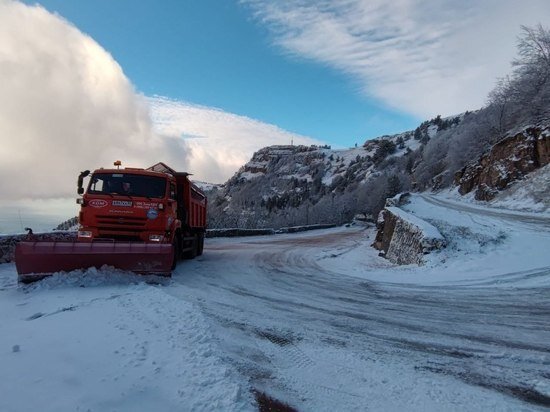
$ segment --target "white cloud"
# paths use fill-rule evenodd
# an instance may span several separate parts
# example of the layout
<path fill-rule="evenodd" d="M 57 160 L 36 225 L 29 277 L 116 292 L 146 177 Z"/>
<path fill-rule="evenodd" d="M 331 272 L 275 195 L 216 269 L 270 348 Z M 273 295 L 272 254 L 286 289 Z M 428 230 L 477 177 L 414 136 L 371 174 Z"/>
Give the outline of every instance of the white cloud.
<path fill-rule="evenodd" d="M 26 198 L 56 198 L 76 195 L 76 178 L 79 171 L 109 165 L 116 159 L 122 159 L 127 165 L 146 166 L 158 161 L 159 157 L 168 162 L 185 162 L 187 154 L 184 140 L 160 137 L 153 132 L 146 99 L 137 94 L 120 67 L 108 53 L 92 39 L 60 17 L 50 13 L 40 6 L 28 6 L 18 2 L 0 0 L 0 200 Z"/>
<path fill-rule="evenodd" d="M 299 0 L 274 2 L 267 0 L 243 0 L 253 11 L 257 19 L 268 26 L 274 33 L 275 43 L 292 55 L 312 59 L 349 74 L 359 83 L 362 92 L 379 99 L 390 106 L 424 118 L 438 114 L 447 115 L 482 107 L 497 78 L 509 74 L 511 61 L 515 56 L 516 38 L 522 25 L 532 26 L 550 15 L 550 1 L 546 0 L 355 0 Z"/>
<path fill-rule="evenodd" d="M 238 170 L 245 163 L 250 159 L 254 151 L 269 145 L 280 144 L 320 144 L 316 140 L 288 132 L 276 126 L 213 108 L 196 105 L 190 103 L 172 100 L 162 97 L 149 98 L 151 113 L 157 132 L 162 135 L 174 138 L 183 137 L 190 154 L 187 160 L 187 169 L 198 180 L 218 183 L 224 181 Z"/>

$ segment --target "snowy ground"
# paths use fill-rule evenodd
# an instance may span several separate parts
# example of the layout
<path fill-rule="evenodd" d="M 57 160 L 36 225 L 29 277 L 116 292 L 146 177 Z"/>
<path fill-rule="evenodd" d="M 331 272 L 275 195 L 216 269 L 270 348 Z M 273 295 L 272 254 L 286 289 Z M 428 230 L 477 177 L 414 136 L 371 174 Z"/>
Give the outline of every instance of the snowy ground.
<path fill-rule="evenodd" d="M 303 411 L 366 410 L 473 410 L 542 410 L 550 404 L 550 220 L 547 216 L 488 209 L 430 197 L 415 197 L 406 210 L 433 223 L 449 241 L 449 248 L 430 257 L 427 266 L 395 267 L 370 248 L 372 229 L 353 227 L 253 238 L 209 239 L 203 257 L 180 263 L 172 279 L 162 282 L 107 270 L 60 274 L 29 286 L 17 286 L 14 264 L 0 265 L 0 411 L 42 410 L 46 411 L 227 410 L 255 410 L 253 388 Z"/>

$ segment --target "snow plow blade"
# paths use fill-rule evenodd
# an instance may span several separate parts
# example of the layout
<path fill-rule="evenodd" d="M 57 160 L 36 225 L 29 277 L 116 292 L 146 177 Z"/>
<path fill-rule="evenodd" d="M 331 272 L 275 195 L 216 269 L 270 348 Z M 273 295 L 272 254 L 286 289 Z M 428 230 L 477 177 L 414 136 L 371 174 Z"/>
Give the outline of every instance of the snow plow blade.
<path fill-rule="evenodd" d="M 23 241 L 16 246 L 15 255 L 15 262 L 20 282 L 30 282 L 41 279 L 55 272 L 85 269 L 92 267 L 99 268 L 105 265 L 112 266 L 118 269 L 130 271 L 141 274 L 151 274 L 165 276 L 170 276 L 174 255 L 173 246 L 169 244 L 160 244 L 137 242 L 104 242 L 98 241 L 92 242 L 40 241 Z"/>

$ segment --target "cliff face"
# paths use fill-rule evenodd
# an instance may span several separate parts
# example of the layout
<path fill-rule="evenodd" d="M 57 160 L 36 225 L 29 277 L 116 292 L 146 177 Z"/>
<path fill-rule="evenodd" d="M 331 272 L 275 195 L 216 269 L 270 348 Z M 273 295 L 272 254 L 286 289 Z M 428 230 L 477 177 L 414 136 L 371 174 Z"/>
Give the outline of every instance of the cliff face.
<path fill-rule="evenodd" d="M 519 133 L 505 137 L 493 146 L 489 152 L 480 157 L 478 161 L 469 164 L 455 174 L 455 184 L 459 186 L 459 193 L 463 195 L 475 190 L 475 199 L 480 200 L 492 200 L 499 191 L 505 188 L 514 181 L 539 168 L 544 166 L 550 162 L 550 127 L 529 127 Z"/>
<path fill-rule="evenodd" d="M 356 213 L 364 212 L 364 206 L 358 201 L 359 193 L 364 193 L 363 198 L 367 198 L 365 186 L 368 182 L 381 176 L 379 165 L 385 158 L 397 162 L 422 143 L 413 138 L 412 132 L 372 140 L 362 146 L 345 149 L 333 149 L 329 146 L 270 146 L 257 151 L 250 160 L 222 187 L 209 193 L 209 228 L 273 228 L 317 224 L 339 224 L 351 220 Z"/>

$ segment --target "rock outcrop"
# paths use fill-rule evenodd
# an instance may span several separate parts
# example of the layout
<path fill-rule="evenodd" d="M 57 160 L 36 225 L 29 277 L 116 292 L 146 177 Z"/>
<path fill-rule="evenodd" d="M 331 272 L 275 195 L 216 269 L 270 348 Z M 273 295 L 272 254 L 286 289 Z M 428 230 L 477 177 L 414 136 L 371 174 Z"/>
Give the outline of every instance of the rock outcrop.
<path fill-rule="evenodd" d="M 413 215 L 402 210 L 398 206 L 405 202 L 408 195 L 398 195 L 397 197 L 387 200 L 386 206 L 380 213 L 378 221 L 378 232 L 373 247 L 381 251 L 382 255 L 392 262 L 398 264 L 415 264 L 422 265 L 424 263 L 424 256 L 432 251 L 445 247 L 446 241 L 439 231 L 434 226 L 423 220 Z"/>
<path fill-rule="evenodd" d="M 282 158 L 294 157 L 298 160 L 297 164 L 301 164 L 308 165 L 312 163 L 313 159 L 322 159 L 320 155 L 316 153 L 318 148 L 315 146 L 305 146 L 301 145 L 295 146 L 290 146 L 280 145 L 278 146 L 272 146 L 261 149 L 253 154 L 252 159 L 248 162 L 238 171 L 237 175 L 241 177 L 237 180 L 249 180 L 272 171 Z M 292 171 L 297 172 L 298 170 Z"/>
<path fill-rule="evenodd" d="M 484 154 L 475 162 L 469 164 L 455 174 L 455 183 L 459 188 L 459 193 L 463 195 L 475 190 L 475 199 L 480 200 L 492 200 L 499 191 L 506 188 L 509 184 L 523 177 L 527 174 L 539 168 L 544 166 L 550 162 L 550 127 L 528 127 L 518 133 L 507 136 L 495 144 L 488 153 Z"/>

